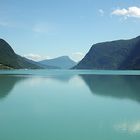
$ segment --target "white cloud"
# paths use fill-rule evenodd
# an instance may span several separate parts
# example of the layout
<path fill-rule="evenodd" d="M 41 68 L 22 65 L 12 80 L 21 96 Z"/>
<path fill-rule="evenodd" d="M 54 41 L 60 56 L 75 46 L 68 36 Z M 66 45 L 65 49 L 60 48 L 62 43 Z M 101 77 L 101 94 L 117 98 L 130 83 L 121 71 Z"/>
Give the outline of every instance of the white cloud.
<path fill-rule="evenodd" d="M 40 24 L 35 24 L 32 29 L 33 32 L 38 33 L 48 33 L 48 29 L 46 24 L 42 23 L 38 23 Z"/>
<path fill-rule="evenodd" d="M 113 10 L 111 14 L 114 15 L 120 16 L 124 16 L 125 18 L 132 17 L 136 18 L 140 18 L 140 7 L 139 7 L 133 6 L 135 7 L 128 7 L 126 10 L 125 8 L 121 9 L 117 8 L 119 9 L 115 9 L 114 12 Z"/>
<path fill-rule="evenodd" d="M 0 26 L 8 26 L 8 23 L 3 21 L 0 21 Z"/>
<path fill-rule="evenodd" d="M 105 12 L 104 11 L 103 9 L 100 9 L 98 10 L 101 16 L 103 16 Z"/>
<path fill-rule="evenodd" d="M 76 61 L 80 61 L 85 55 L 81 52 L 76 52 L 72 54 L 72 58 Z"/>
<path fill-rule="evenodd" d="M 131 134 L 136 133 L 140 133 L 140 121 L 136 121 L 138 122 L 125 122 L 115 125 L 114 128 L 119 131 L 123 131 Z"/>
<path fill-rule="evenodd" d="M 45 59 L 49 59 L 51 57 L 47 56 L 42 56 L 38 54 L 28 53 L 30 54 L 26 54 L 22 56 L 25 57 L 31 60 L 38 61 L 44 60 Z"/>
<path fill-rule="evenodd" d="M 13 28 L 17 26 L 16 25 L 15 23 L 10 21 L 0 20 L 0 26 L 3 27 Z"/>

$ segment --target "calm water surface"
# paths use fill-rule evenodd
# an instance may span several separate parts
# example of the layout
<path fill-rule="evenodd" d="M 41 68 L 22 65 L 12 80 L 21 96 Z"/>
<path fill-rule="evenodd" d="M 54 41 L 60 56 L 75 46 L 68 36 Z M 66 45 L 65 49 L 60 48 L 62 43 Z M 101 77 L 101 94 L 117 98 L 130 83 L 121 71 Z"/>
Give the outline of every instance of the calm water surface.
<path fill-rule="evenodd" d="M 117 72 L 111 71 L 77 71 L 69 70 L 65 71 L 61 70 L 18 70 L 14 71 L 0 71 L 0 140 L 95 140 L 139 140 L 140 138 L 140 71 L 121 71 Z"/>

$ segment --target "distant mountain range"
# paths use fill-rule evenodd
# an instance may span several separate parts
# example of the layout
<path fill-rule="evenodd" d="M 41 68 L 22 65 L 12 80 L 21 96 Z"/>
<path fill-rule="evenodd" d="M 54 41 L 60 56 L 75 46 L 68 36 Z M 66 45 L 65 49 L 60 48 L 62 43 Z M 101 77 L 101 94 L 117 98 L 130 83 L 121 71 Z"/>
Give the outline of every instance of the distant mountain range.
<path fill-rule="evenodd" d="M 69 69 L 75 66 L 76 64 L 76 62 L 75 62 L 67 56 L 60 56 L 62 57 L 58 57 L 53 59 L 49 59 L 41 61 L 39 61 L 40 64 L 52 66 L 62 69 Z"/>
<path fill-rule="evenodd" d="M 129 40 L 120 40 L 108 42 L 99 43 L 92 46 L 88 53 L 86 55 L 74 68 L 75 69 L 88 69 L 107 70 L 140 70 L 140 36 L 137 37 Z"/>
<path fill-rule="evenodd" d="M 53 59 L 40 61 L 41 62 L 37 62 L 30 60 L 15 53 L 11 46 L 4 40 L 2 39 L 0 39 L 0 69 L 68 69 L 76 65 L 76 62 L 75 62 L 68 57 L 69 56 L 64 56 Z"/>
<path fill-rule="evenodd" d="M 0 69 L 71 69 L 69 68 L 78 69 L 87 69 L 108 70 L 140 70 L 140 36 L 137 37 L 129 40 L 119 40 L 108 42 L 99 43 L 92 46 L 88 53 L 85 56 L 78 64 L 72 60 L 67 56 L 62 56 L 57 58 L 44 60 L 37 62 L 30 60 L 15 53 L 11 46 L 4 40 L 0 38 Z"/>
<path fill-rule="evenodd" d="M 57 68 L 53 66 L 49 66 L 43 65 L 37 62 L 30 60 L 15 53 L 11 46 L 4 40 L 2 39 L 0 39 L 0 69 L 42 69 L 46 68 L 50 69 Z"/>

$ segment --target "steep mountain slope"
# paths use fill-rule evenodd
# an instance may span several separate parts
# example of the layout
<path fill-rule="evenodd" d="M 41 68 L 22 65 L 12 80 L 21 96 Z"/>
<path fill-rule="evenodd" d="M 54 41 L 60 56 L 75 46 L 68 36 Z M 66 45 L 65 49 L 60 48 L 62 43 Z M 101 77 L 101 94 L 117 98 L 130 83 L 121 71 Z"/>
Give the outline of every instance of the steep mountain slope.
<path fill-rule="evenodd" d="M 127 40 L 118 40 L 116 41 L 99 43 L 92 46 L 88 53 L 86 55 L 74 68 L 75 69 L 98 69 L 119 70 L 136 70 L 140 69 L 140 36 L 133 39 Z"/>
<path fill-rule="evenodd" d="M 4 40 L 2 39 L 0 39 L 0 64 L 5 65 L 3 66 L 7 66 L 11 68 L 18 69 L 37 69 L 42 68 L 42 67 L 36 64 L 29 62 L 31 60 L 27 60 L 27 59 L 16 54 L 9 44 Z"/>
<path fill-rule="evenodd" d="M 71 68 L 76 65 L 76 64 L 77 63 L 72 60 L 67 56 L 62 56 L 57 58 L 45 60 L 38 62 L 44 65 L 54 66 L 59 68 L 62 69 L 67 69 Z"/>

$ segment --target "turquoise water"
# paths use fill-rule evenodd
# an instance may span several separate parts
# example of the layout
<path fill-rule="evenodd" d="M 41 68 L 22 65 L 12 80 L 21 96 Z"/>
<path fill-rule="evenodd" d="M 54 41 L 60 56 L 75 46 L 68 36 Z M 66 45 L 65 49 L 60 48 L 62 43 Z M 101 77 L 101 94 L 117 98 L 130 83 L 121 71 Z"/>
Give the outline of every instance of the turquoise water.
<path fill-rule="evenodd" d="M 94 71 L 54 70 L 15 70 L 13 71 L 0 71 L 0 140 L 95 140 L 136 140 L 140 139 L 140 71 Z"/>

